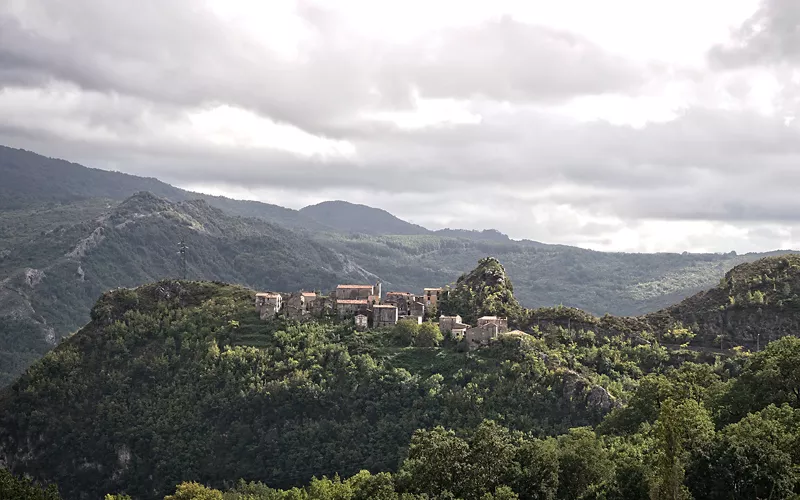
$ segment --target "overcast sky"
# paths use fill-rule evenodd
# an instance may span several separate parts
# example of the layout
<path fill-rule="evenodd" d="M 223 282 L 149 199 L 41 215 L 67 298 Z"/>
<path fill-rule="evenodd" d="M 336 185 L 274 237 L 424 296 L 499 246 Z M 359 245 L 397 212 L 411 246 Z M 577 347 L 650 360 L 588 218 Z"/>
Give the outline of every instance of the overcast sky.
<path fill-rule="evenodd" d="M 103 168 L 156 177 L 184 188 L 295 207 L 335 198 L 379 207 L 429 228 L 496 228 L 514 237 L 607 250 L 644 251 L 748 251 L 800 247 L 800 121 L 794 121 L 800 101 L 800 0 L 604 0 L 380 1 L 144 0 L 125 2 L 102 0 L 0 0 L 0 143 Z"/>

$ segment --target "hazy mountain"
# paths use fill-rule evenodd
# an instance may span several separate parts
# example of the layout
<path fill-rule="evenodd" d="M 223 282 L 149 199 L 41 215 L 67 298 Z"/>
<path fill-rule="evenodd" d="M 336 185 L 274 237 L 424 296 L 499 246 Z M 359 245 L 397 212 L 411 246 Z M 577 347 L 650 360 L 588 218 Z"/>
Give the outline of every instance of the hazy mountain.
<path fill-rule="evenodd" d="M 295 210 L 260 202 L 237 200 L 187 191 L 155 179 L 85 167 L 81 165 L 63 160 L 48 158 L 28 151 L 0 146 L 0 177 L 3 181 L 0 185 L 0 210 L 40 208 L 43 204 L 65 203 L 96 198 L 121 201 L 137 192 L 146 191 L 172 201 L 184 201 L 190 199 L 201 199 L 233 215 L 255 217 L 297 229 L 325 229 L 322 225 L 304 216 Z"/>
<path fill-rule="evenodd" d="M 384 210 L 359 204 L 355 204 L 343 201 L 327 201 L 318 204 L 305 207 L 300 210 L 301 213 L 317 221 L 338 231 L 348 233 L 358 233 L 374 235 L 412 235 L 431 234 L 429 230 L 402 220 Z"/>

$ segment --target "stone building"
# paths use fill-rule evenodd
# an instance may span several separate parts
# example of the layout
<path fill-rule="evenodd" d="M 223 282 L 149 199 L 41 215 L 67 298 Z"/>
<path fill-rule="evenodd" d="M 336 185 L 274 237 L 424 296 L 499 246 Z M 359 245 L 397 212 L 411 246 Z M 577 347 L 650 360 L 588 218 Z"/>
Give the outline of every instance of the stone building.
<path fill-rule="evenodd" d="M 312 317 L 323 317 L 332 315 L 337 312 L 336 301 L 333 297 L 317 295 L 315 293 L 315 298 L 309 301 L 307 296 L 305 305 Z"/>
<path fill-rule="evenodd" d="M 499 328 L 497 324 L 490 323 L 482 326 L 471 327 L 466 329 L 463 337 L 468 349 L 474 349 L 480 346 L 489 344 L 488 343 L 499 335 Z"/>
<path fill-rule="evenodd" d="M 368 312 L 370 305 L 369 301 L 365 299 L 358 300 L 346 299 L 337 300 L 336 301 L 336 307 L 337 315 L 341 318 L 352 316 L 361 313 L 363 314 Z"/>
<path fill-rule="evenodd" d="M 377 328 L 387 326 L 393 326 L 397 324 L 399 316 L 397 307 L 389 304 L 376 304 L 372 306 L 373 312 L 373 327 Z"/>
<path fill-rule="evenodd" d="M 466 333 L 467 329 L 471 326 L 466 324 L 460 323 L 456 323 L 452 328 L 450 332 L 450 336 L 454 339 L 459 340 L 463 339 Z"/>
<path fill-rule="evenodd" d="M 404 317 L 424 317 L 425 313 L 425 307 L 414 295 L 409 292 L 388 292 L 385 299 L 381 303 L 389 304 L 397 306 L 399 316 Z"/>
<path fill-rule="evenodd" d="M 467 329 L 471 326 L 464 323 L 460 315 L 450 316 L 441 315 L 439 319 L 439 327 L 443 334 L 448 335 L 456 339 L 462 339 Z"/>
<path fill-rule="evenodd" d="M 453 325 L 463 323 L 462 317 L 460 315 L 450 316 L 441 315 L 439 318 L 439 327 L 442 333 L 450 333 L 453 328 Z"/>
<path fill-rule="evenodd" d="M 508 330 L 507 318 L 500 318 L 496 316 L 484 316 L 477 319 L 477 326 L 483 326 L 489 324 L 495 324 L 499 327 L 501 332 L 504 332 Z"/>
<path fill-rule="evenodd" d="M 414 296 L 409 292 L 389 291 L 382 303 L 394 305 L 398 308 L 398 313 L 401 315 L 408 315 L 409 308 L 409 304 L 413 302 Z"/>
<path fill-rule="evenodd" d="M 438 301 L 442 292 L 442 288 L 424 288 L 423 293 L 422 299 L 422 303 L 428 308 L 437 308 Z"/>
<path fill-rule="evenodd" d="M 426 312 L 426 308 L 423 303 L 415 300 L 409 306 L 409 311 L 408 315 L 416 317 L 424 317 Z"/>
<path fill-rule="evenodd" d="M 357 330 L 362 331 L 368 329 L 368 317 L 363 314 L 357 314 L 354 318 L 354 323 Z"/>
<path fill-rule="evenodd" d="M 305 310 L 310 313 L 313 309 L 313 303 L 317 300 L 318 296 L 316 292 L 301 292 L 304 299 L 304 304 Z"/>
<path fill-rule="evenodd" d="M 293 319 L 302 319 L 314 315 L 314 304 L 318 297 L 316 293 L 312 292 L 295 292 L 297 293 L 282 294 L 283 302 L 281 313 L 288 318 Z"/>
<path fill-rule="evenodd" d="M 280 311 L 282 304 L 282 297 L 279 293 L 267 292 L 256 293 L 255 304 L 256 310 L 258 311 L 262 320 L 274 318 L 276 314 Z"/>
<path fill-rule="evenodd" d="M 468 349 L 473 349 L 483 345 L 487 345 L 491 340 L 497 338 L 499 334 L 504 333 L 508 331 L 506 318 L 499 318 L 492 316 L 486 316 L 478 319 L 478 326 L 467 328 L 464 333 L 464 341 L 466 342 Z"/>
<path fill-rule="evenodd" d="M 297 292 L 296 293 L 282 294 L 282 305 L 281 314 L 290 319 L 300 319 L 308 313 L 305 310 L 304 299 L 301 293 Z"/>
<path fill-rule="evenodd" d="M 371 303 L 381 303 L 381 283 L 377 283 L 376 285 L 338 285 L 335 291 L 335 298 L 338 300 L 367 300 Z"/>

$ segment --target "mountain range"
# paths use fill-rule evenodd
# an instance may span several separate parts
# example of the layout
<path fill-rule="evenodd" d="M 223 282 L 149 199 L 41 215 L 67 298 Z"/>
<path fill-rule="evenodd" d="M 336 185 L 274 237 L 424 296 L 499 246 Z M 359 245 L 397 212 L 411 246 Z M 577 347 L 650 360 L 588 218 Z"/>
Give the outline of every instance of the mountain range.
<path fill-rule="evenodd" d="M 495 230 L 475 231 L 452 229 L 433 231 L 404 221 L 383 210 L 335 200 L 296 210 L 260 202 L 236 200 L 186 191 L 154 179 L 95 169 L 13 148 L 0 147 L 0 330 L 0 386 L 8 383 L 33 361 L 88 321 L 92 303 L 106 290 L 181 276 L 177 244 L 183 239 L 188 245 L 188 278 L 238 283 L 257 289 L 288 291 L 306 289 L 328 290 L 341 282 L 382 282 L 385 289 L 417 291 L 424 287 L 448 285 L 487 254 L 501 259 L 516 285 L 515 296 L 527 307 L 565 305 L 598 314 L 636 315 L 664 308 L 703 289 L 715 286 L 729 268 L 769 254 L 639 254 L 599 252 L 566 246 L 513 240 Z"/>

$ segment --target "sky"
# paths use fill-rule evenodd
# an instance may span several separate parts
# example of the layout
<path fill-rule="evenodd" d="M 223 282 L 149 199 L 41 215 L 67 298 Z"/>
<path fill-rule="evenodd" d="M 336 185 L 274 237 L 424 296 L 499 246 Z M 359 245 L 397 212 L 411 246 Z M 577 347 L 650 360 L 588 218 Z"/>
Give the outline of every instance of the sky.
<path fill-rule="evenodd" d="M 800 3 L 795 0 L 605 0 L 381 1 L 141 0 L 133 3 L 98 0 L 0 0 L 0 143 L 99 168 L 156 177 L 183 188 L 297 208 L 333 198 L 383 208 L 404 219 L 429 228 L 497 229 L 513 237 L 615 251 L 761 251 L 800 247 L 800 120 Z"/>

